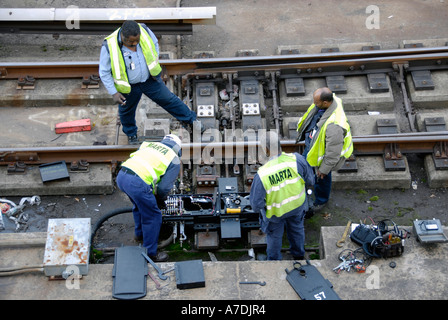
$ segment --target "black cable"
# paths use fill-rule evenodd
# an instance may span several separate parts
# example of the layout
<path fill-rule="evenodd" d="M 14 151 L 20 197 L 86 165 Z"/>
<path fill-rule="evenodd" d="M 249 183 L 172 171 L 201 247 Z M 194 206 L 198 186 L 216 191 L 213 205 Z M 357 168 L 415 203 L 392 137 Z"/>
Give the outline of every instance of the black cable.
<path fill-rule="evenodd" d="M 132 212 L 132 207 L 123 207 L 125 208 L 120 208 L 113 210 L 110 212 L 104 215 L 97 221 L 92 230 L 90 241 L 92 248 L 93 246 L 93 241 L 96 233 L 105 221 L 117 215 L 129 212 Z"/>

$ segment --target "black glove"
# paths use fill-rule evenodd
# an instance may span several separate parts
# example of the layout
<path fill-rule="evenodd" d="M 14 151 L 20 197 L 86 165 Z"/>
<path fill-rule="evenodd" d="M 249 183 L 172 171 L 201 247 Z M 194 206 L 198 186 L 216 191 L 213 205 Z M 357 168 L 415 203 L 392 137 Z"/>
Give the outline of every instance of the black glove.
<path fill-rule="evenodd" d="M 166 197 L 163 198 L 156 196 L 157 205 L 160 210 L 165 209 L 167 208 L 165 207 L 167 207 L 165 202 L 166 198 Z"/>

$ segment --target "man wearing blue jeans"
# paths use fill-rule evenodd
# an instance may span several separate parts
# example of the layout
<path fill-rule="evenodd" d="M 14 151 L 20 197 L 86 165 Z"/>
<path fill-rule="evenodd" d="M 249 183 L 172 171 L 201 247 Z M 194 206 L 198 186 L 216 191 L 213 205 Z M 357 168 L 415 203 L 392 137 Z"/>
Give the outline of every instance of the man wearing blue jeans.
<path fill-rule="evenodd" d="M 268 260 L 282 260 L 281 250 L 283 234 L 285 229 L 290 246 L 290 252 L 295 260 L 303 260 L 305 253 L 305 236 L 304 225 L 305 211 L 308 207 L 306 189 L 314 184 L 314 175 L 312 169 L 303 156 L 297 153 L 290 154 L 282 152 L 280 141 L 276 132 L 270 131 L 260 138 L 261 145 L 265 146 L 270 160 L 259 169 L 252 182 L 250 194 L 250 202 L 253 212 L 260 212 L 260 223 L 261 229 L 266 235 Z"/>
<path fill-rule="evenodd" d="M 316 90 L 313 95 L 313 103 L 299 120 L 297 129 L 298 133 L 297 142 L 305 139 L 305 148 L 302 154 L 307 160 L 310 165 L 315 168 L 316 174 L 316 183 L 314 187 L 315 200 L 314 201 L 314 210 L 318 210 L 329 201 L 332 181 L 331 175 L 331 171 L 340 169 L 347 158 L 351 155 L 353 148 L 351 134 L 351 130 L 344 112 L 341 99 L 334 95 L 329 88 L 324 87 Z"/>
<path fill-rule="evenodd" d="M 177 136 L 170 134 L 165 136 L 161 142 L 143 142 L 137 151 L 131 154 L 130 158 L 124 162 L 116 180 L 118 188 L 128 196 L 133 205 L 133 214 L 135 225 L 135 237 L 137 241 L 142 240 L 144 246 L 147 250 L 147 254 L 155 261 L 165 261 L 169 258 L 166 252 L 157 252 L 159 235 L 162 222 L 162 215 L 161 210 L 165 205 L 165 201 L 180 171 L 181 141 Z"/>
<path fill-rule="evenodd" d="M 125 21 L 121 27 L 105 38 L 100 52 L 99 74 L 104 85 L 108 92 L 119 105 L 119 114 L 122 130 L 127 135 L 129 144 L 138 144 L 137 128 L 135 117 L 138 104 L 143 93 L 152 100 L 181 122 L 183 126 L 193 125 L 193 130 L 200 130 L 204 129 L 196 118 L 196 114 L 173 93 L 167 88 L 161 77 L 161 67 L 158 60 L 159 52 L 158 40 L 152 31 L 145 24 L 139 24 L 134 21 Z"/>

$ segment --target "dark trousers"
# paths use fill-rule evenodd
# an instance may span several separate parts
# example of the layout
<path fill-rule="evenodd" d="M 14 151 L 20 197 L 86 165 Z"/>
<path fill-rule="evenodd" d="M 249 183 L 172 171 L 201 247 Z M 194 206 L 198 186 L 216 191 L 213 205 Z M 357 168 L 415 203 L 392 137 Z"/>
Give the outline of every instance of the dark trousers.
<path fill-rule="evenodd" d="M 315 206 L 323 204 L 329 201 L 331 190 L 332 181 L 331 172 L 329 172 L 329 174 L 322 179 L 318 179 L 316 175 L 316 179 L 314 187 L 314 193 L 315 197 L 314 204 Z M 306 143 L 304 151 L 302 154 L 302 156 L 306 157 L 310 149 L 310 144 Z"/>
<path fill-rule="evenodd" d="M 152 186 L 145 183 L 142 179 L 135 175 L 130 174 L 120 170 L 116 179 L 118 188 L 125 193 L 126 193 L 133 204 L 133 214 L 135 225 L 135 235 L 138 237 L 143 237 L 143 245 L 147 250 L 147 254 L 154 257 L 157 253 L 157 248 L 160 230 L 162 223 L 162 215 L 157 205 L 156 199 L 153 193 Z"/>
<path fill-rule="evenodd" d="M 140 83 L 131 85 L 131 92 L 128 94 L 123 94 L 126 99 L 126 104 L 122 105 L 119 105 L 119 115 L 122 127 L 122 131 L 129 137 L 137 135 L 137 129 L 135 117 L 138 104 L 143 94 L 159 105 L 178 120 L 182 122 L 191 123 L 196 119 L 196 113 L 189 109 L 189 107 L 182 102 L 179 97 L 178 97 L 167 88 L 160 75 L 159 74 L 156 78 L 150 77 L 147 81 Z"/>
<path fill-rule="evenodd" d="M 304 256 L 305 252 L 304 247 L 305 240 L 304 221 L 304 211 L 300 215 L 296 215 L 285 218 L 277 222 L 265 221 L 267 222 L 262 221 L 261 224 L 262 231 L 266 233 L 267 249 L 267 260 L 282 260 L 281 248 L 283 235 L 286 227 L 287 236 L 290 246 L 290 251 L 294 258 Z"/>

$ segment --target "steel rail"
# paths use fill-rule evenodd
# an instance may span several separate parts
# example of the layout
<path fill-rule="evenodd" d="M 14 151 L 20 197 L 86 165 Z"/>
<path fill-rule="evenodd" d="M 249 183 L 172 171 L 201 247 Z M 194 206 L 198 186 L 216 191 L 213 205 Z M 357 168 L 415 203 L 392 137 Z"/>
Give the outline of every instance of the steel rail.
<path fill-rule="evenodd" d="M 90 163 L 115 163 L 125 161 L 131 153 L 137 150 L 138 146 L 132 145 L 107 145 L 105 146 L 69 146 L 47 147 L 0 148 L 0 165 L 7 165 L 18 161 L 28 164 L 41 164 L 59 161 L 65 161 L 68 163 L 81 160 L 86 160 Z M 441 131 L 439 132 L 429 132 L 398 134 L 357 136 L 353 136 L 354 151 L 354 155 L 379 155 L 383 154 L 386 146 L 392 144 L 398 145 L 402 154 L 413 153 L 419 153 L 428 154 L 433 153 L 435 144 L 448 141 L 448 131 Z M 194 161 L 195 157 L 202 157 L 204 150 L 216 150 L 215 154 L 220 152 L 224 156 L 227 152 L 231 151 L 234 156 L 239 151 L 261 146 L 258 141 L 239 141 L 235 142 L 211 142 L 207 143 L 195 142 L 182 144 L 182 150 L 183 156 L 181 161 L 186 162 L 190 160 Z M 281 144 L 284 152 L 292 152 L 297 151 L 298 147 L 304 145 L 303 141 L 296 144 L 296 140 L 282 140 Z"/>
<path fill-rule="evenodd" d="M 345 70 L 353 73 L 369 69 L 387 69 L 384 71 L 391 71 L 394 65 L 400 63 L 408 65 L 414 61 L 422 61 L 431 62 L 428 68 L 447 68 L 447 64 L 441 62 L 448 59 L 448 47 L 436 47 L 432 48 L 418 48 L 406 49 L 362 51 L 346 53 L 332 53 L 266 56 L 258 57 L 215 58 L 203 59 L 184 59 L 160 60 L 165 76 L 184 75 L 199 75 L 224 72 L 225 73 L 260 70 L 269 71 L 276 71 L 284 69 L 304 69 L 300 76 L 305 77 L 310 68 L 325 68 L 329 71 L 338 71 Z M 98 74 L 98 61 L 81 61 L 79 62 L 0 62 L 0 79 L 17 79 L 29 75 L 35 78 L 79 78 Z M 316 70 L 320 72 L 327 70 Z M 354 68 L 358 70 L 349 70 Z"/>

